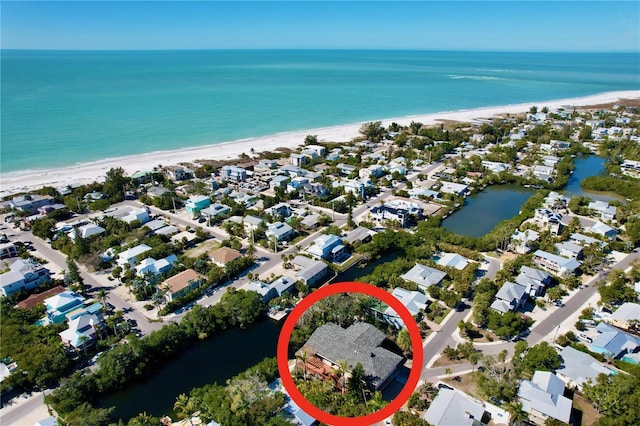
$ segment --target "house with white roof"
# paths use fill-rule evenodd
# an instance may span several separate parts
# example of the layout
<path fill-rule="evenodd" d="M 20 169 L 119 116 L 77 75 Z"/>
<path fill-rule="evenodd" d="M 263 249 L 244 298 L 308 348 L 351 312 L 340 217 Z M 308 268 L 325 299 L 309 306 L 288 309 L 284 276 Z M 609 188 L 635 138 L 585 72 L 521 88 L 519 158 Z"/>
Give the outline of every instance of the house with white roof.
<path fill-rule="evenodd" d="M 143 224 L 147 223 L 150 219 L 148 210 L 144 207 L 133 209 L 128 213 L 120 218 L 120 219 L 128 223 L 131 223 L 135 221 L 139 221 Z"/>
<path fill-rule="evenodd" d="M 618 231 L 611 227 L 603 223 L 598 221 L 591 226 L 590 231 L 596 234 L 601 235 L 611 240 L 615 240 L 617 236 Z"/>
<path fill-rule="evenodd" d="M 438 392 L 435 398 L 422 418 L 434 426 L 475 426 L 479 424 L 487 424 L 489 420 L 489 416 L 481 402 L 460 391 L 446 388 L 442 388 Z"/>
<path fill-rule="evenodd" d="M 429 302 L 427 296 L 420 292 L 407 290 L 400 287 L 397 287 L 393 289 L 392 295 L 395 297 L 405 306 L 412 316 L 417 315 L 421 310 L 425 310 L 427 307 Z M 392 307 L 388 307 L 385 311 L 385 320 L 398 329 L 406 327 L 404 323 L 396 311 Z"/>
<path fill-rule="evenodd" d="M 225 180 L 236 182 L 242 182 L 246 180 L 248 174 L 246 169 L 239 167 L 235 165 L 229 165 L 227 166 L 223 166 L 220 170 L 220 175 L 224 181 Z"/>
<path fill-rule="evenodd" d="M 102 320 L 97 315 L 89 313 L 85 313 L 69 321 L 67 329 L 59 333 L 61 340 L 65 343 L 77 349 L 85 348 L 94 344 L 97 337 L 97 331 L 96 327 L 100 324 L 102 324 Z"/>
<path fill-rule="evenodd" d="M 614 326 L 625 329 L 628 329 L 633 322 L 640 323 L 640 304 L 636 303 L 629 302 L 625 302 L 614 312 L 610 315 L 609 320 Z"/>
<path fill-rule="evenodd" d="M 569 204 L 570 199 L 563 195 L 555 191 L 551 191 L 544 200 L 543 204 L 544 208 L 552 209 L 565 207 Z"/>
<path fill-rule="evenodd" d="M 315 257 L 327 260 L 331 262 L 340 261 L 346 254 L 346 248 L 340 238 L 335 235 L 329 234 L 323 234 L 316 238 L 313 242 L 307 249 L 308 253 Z"/>
<path fill-rule="evenodd" d="M 568 276 L 576 273 L 577 269 L 580 267 L 581 263 L 575 259 L 567 258 L 546 252 L 542 250 L 537 250 L 534 254 L 533 263 L 542 268 L 550 272 L 560 276 Z"/>
<path fill-rule="evenodd" d="M 436 260 L 436 264 L 440 266 L 454 268 L 458 270 L 464 270 L 470 262 L 468 259 L 461 255 L 456 253 L 441 253 Z"/>
<path fill-rule="evenodd" d="M 530 252 L 532 247 L 539 239 L 539 234 L 537 231 L 530 229 L 524 231 L 520 231 L 516 229 L 515 233 L 511 237 L 510 242 L 510 246 L 513 251 L 520 254 L 526 254 Z"/>
<path fill-rule="evenodd" d="M 372 207 L 369 211 L 372 220 L 380 224 L 383 224 L 388 221 L 397 222 L 401 227 L 405 227 L 407 224 L 407 220 L 410 213 L 407 209 L 401 208 L 396 208 L 383 204 L 384 205 L 376 206 Z"/>
<path fill-rule="evenodd" d="M 595 201 L 591 201 L 588 206 L 588 209 L 592 210 L 596 213 L 600 215 L 601 220 L 613 220 L 616 218 L 617 208 L 614 206 L 609 205 L 609 203 L 604 201 L 597 200 Z"/>
<path fill-rule="evenodd" d="M 102 227 L 98 225 L 92 223 L 76 228 L 75 233 L 75 237 L 77 238 L 79 237 L 85 239 L 95 235 L 102 235 L 106 230 Z"/>
<path fill-rule="evenodd" d="M 592 356 L 584 352 L 577 350 L 570 346 L 566 346 L 559 353 L 562 359 L 562 366 L 556 372 L 557 376 L 566 383 L 567 386 L 574 386 L 580 389 L 585 382 L 590 379 L 594 382 L 599 374 L 611 375 L 613 372 L 600 363 Z"/>
<path fill-rule="evenodd" d="M 172 268 L 174 264 L 178 261 L 178 257 L 174 254 L 168 256 L 159 260 L 150 257 L 142 260 L 139 264 L 135 267 L 137 275 L 142 276 L 150 273 L 153 277 L 163 273 L 169 272 Z"/>
<path fill-rule="evenodd" d="M 445 181 L 441 181 L 440 192 L 445 193 L 452 194 L 458 196 L 466 196 L 470 192 L 468 186 L 468 185 L 453 182 Z"/>
<path fill-rule="evenodd" d="M 531 381 L 527 380 L 522 380 L 518 391 L 518 397 L 523 406 L 523 411 L 529 414 L 529 420 L 538 425 L 544 425 L 548 418 L 553 418 L 568 424 L 571 416 L 572 401 L 564 396 L 565 385 L 554 373 L 543 371 L 536 371 Z"/>
<path fill-rule="evenodd" d="M 538 165 L 534 166 L 532 171 L 535 177 L 542 180 L 549 181 L 552 179 L 552 175 L 554 171 L 554 168 L 552 167 L 541 165 Z"/>
<path fill-rule="evenodd" d="M 490 307 L 495 310 L 501 313 L 505 313 L 509 311 L 516 311 L 524 306 L 528 298 L 528 295 L 526 287 L 509 281 L 506 281 L 496 294 L 495 298 Z"/>
<path fill-rule="evenodd" d="M 0 274 L 0 296 L 9 296 L 19 291 L 36 288 L 46 281 L 50 280 L 50 271 L 42 265 L 31 259 L 17 259 L 10 265 L 6 271 Z"/>
<path fill-rule="evenodd" d="M 137 263 L 137 258 L 141 255 L 152 249 L 151 247 L 145 244 L 141 244 L 136 246 L 119 253 L 117 258 L 115 262 L 123 268 L 127 263 L 133 268 Z"/>
<path fill-rule="evenodd" d="M 400 276 L 403 279 L 417 284 L 419 288 L 425 291 L 432 285 L 440 285 L 442 281 L 446 276 L 446 273 L 431 267 L 417 263 L 414 267 L 404 274 Z"/>
<path fill-rule="evenodd" d="M 65 322 L 67 318 L 67 314 L 84 306 L 85 298 L 77 293 L 70 290 L 66 290 L 44 300 L 43 302 L 45 306 L 47 322 L 50 323 L 60 323 Z"/>
<path fill-rule="evenodd" d="M 606 247 L 606 243 L 602 241 L 595 238 L 578 233 L 575 233 L 570 236 L 568 241 L 572 242 L 572 243 L 580 245 L 584 247 L 593 244 L 599 244 Z"/>
<path fill-rule="evenodd" d="M 554 212 L 550 209 L 545 208 L 543 209 L 535 209 L 533 221 L 544 227 L 548 228 L 551 232 L 555 234 L 559 234 L 563 227 L 562 220 L 562 214 Z"/>

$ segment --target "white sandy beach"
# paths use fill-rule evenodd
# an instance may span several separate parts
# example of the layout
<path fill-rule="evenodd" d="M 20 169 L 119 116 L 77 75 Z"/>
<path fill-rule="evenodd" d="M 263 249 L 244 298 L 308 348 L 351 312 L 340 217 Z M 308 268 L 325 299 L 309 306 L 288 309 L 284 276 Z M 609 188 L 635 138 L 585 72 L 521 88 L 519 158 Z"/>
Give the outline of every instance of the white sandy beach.
<path fill-rule="evenodd" d="M 193 162 L 197 160 L 221 160 L 237 158 L 240 153 L 250 154 L 252 147 L 255 152 L 272 151 L 279 147 L 294 148 L 302 144 L 306 135 L 312 134 L 317 135 L 319 141 L 347 142 L 360 135 L 358 131 L 362 123 L 283 133 L 256 138 L 171 151 L 152 152 L 147 154 L 114 158 L 58 169 L 6 173 L 0 175 L 0 197 L 28 191 L 45 186 L 57 187 L 77 182 L 86 183 L 101 181 L 108 170 L 114 167 L 121 167 L 130 175 L 138 171 L 149 170 L 158 165 L 166 166 L 184 162 Z M 568 108 L 603 104 L 617 101 L 621 99 L 640 99 L 640 91 L 618 91 L 583 97 L 549 101 L 532 101 L 526 103 L 466 110 L 385 119 L 381 122 L 386 126 L 393 122 L 406 126 L 412 121 L 417 121 L 427 125 L 437 124 L 440 120 L 449 120 L 467 122 L 477 119 L 486 118 L 508 114 L 518 114 L 527 112 L 532 105 L 553 109 L 561 107 Z"/>

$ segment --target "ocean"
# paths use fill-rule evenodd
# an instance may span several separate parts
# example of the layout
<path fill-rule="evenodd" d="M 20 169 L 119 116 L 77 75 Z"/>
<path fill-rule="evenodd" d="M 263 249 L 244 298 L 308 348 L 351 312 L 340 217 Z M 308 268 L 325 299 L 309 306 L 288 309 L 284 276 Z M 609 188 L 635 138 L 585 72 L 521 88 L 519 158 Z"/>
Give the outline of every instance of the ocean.
<path fill-rule="evenodd" d="M 279 133 L 411 115 L 531 102 L 577 97 L 611 91 L 640 89 L 640 56 L 636 53 L 543 53 L 335 50 L 75 51 L 26 51 L 2 50 L 1 54 L 0 173 L 55 168 L 120 156 L 205 145 Z"/>

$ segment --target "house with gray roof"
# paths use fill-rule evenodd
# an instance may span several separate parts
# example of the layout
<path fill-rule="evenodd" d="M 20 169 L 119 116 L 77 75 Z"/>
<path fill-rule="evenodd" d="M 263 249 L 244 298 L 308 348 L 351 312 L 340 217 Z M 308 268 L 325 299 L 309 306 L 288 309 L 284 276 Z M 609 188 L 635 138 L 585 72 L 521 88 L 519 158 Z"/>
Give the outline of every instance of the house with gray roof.
<path fill-rule="evenodd" d="M 577 350 L 570 346 L 565 346 L 560 353 L 562 360 L 562 366 L 556 372 L 557 376 L 566 383 L 567 386 L 574 386 L 580 389 L 585 382 L 590 379 L 594 382 L 598 375 L 602 373 L 608 375 L 614 374 L 613 372 L 600 363 L 592 356 L 584 352 Z"/>
<path fill-rule="evenodd" d="M 574 259 L 560 256 L 541 250 L 537 250 L 534 254 L 533 263 L 542 268 L 560 276 L 568 276 L 574 274 L 580 266 L 580 262 Z"/>
<path fill-rule="evenodd" d="M 42 265 L 30 258 L 28 259 L 18 259 L 10 265 L 7 271 L 0 274 L 0 296 L 8 296 L 19 291 L 36 288 L 46 281 L 50 280 L 50 271 Z"/>
<path fill-rule="evenodd" d="M 596 326 L 596 330 L 600 333 L 593 341 L 590 345 L 590 350 L 594 352 L 602 354 L 608 357 L 618 358 L 628 353 L 635 352 L 640 346 L 640 337 L 625 332 L 602 321 Z"/>
<path fill-rule="evenodd" d="M 573 243 L 578 245 L 585 246 L 592 244 L 600 244 L 604 248 L 606 245 L 606 243 L 602 241 L 595 238 L 578 233 L 574 233 L 569 237 L 569 241 Z"/>
<path fill-rule="evenodd" d="M 431 285 L 439 285 L 446 276 L 446 273 L 431 267 L 417 263 L 414 267 L 404 274 L 400 276 L 403 279 L 417 284 L 422 290 L 426 291 Z"/>
<path fill-rule="evenodd" d="M 489 417 L 481 402 L 471 398 L 470 396 L 458 390 L 443 388 L 440 390 L 423 417 L 427 422 L 434 426 L 474 426 L 488 423 Z"/>
<path fill-rule="evenodd" d="M 523 265 L 518 276 L 516 277 L 515 282 L 520 285 L 525 287 L 529 296 L 534 297 L 542 294 L 545 288 L 551 284 L 553 278 L 549 273 L 536 268 L 533 268 Z"/>
<path fill-rule="evenodd" d="M 515 252 L 521 254 L 526 254 L 531 251 L 531 247 L 535 242 L 539 240 L 539 233 L 533 230 L 528 229 L 522 232 L 516 229 L 515 233 L 511 236 L 510 243 L 511 249 Z"/>
<path fill-rule="evenodd" d="M 518 397 L 523 405 L 523 409 L 529 416 L 529 420 L 534 423 L 540 425 L 544 425 L 546 420 L 550 418 L 556 419 L 565 423 L 569 423 L 571 414 L 572 405 L 572 401 L 563 395 L 565 387 L 563 382 L 553 373 L 544 371 L 536 371 L 531 381 L 527 380 L 522 380 L 518 392 Z"/>
<path fill-rule="evenodd" d="M 385 339 L 385 334 L 370 324 L 362 322 L 355 323 L 345 329 L 336 324 L 330 322 L 324 324 L 315 330 L 303 347 L 308 353 L 321 359 L 323 363 L 335 369 L 339 366 L 338 361 L 345 360 L 350 370 L 360 363 L 375 389 L 380 389 L 387 385 L 395 376 L 398 368 L 404 360 L 402 357 L 381 347 L 381 345 Z"/>
<path fill-rule="evenodd" d="M 364 227 L 358 226 L 358 227 L 348 232 L 342 239 L 344 243 L 352 245 L 357 242 L 365 243 L 371 240 L 373 236 L 377 232 Z"/>
<path fill-rule="evenodd" d="M 294 231 L 292 227 L 286 223 L 280 222 L 275 222 L 268 225 L 265 234 L 269 240 L 275 239 L 278 241 L 284 241 L 289 239 L 293 237 Z"/>
<path fill-rule="evenodd" d="M 508 281 L 506 281 L 496 294 L 495 298 L 490 307 L 495 310 L 501 313 L 505 313 L 509 311 L 516 311 L 524 306 L 528 298 L 527 290 L 524 286 Z"/>
<path fill-rule="evenodd" d="M 583 247 L 574 243 L 567 241 L 563 241 L 565 242 L 560 242 L 555 244 L 556 250 L 560 256 L 568 258 L 572 258 L 578 260 L 582 259 L 583 255 Z"/>
<path fill-rule="evenodd" d="M 392 292 L 392 295 L 398 299 L 407 309 L 412 316 L 417 315 L 422 310 L 426 310 L 429 303 L 429 301 L 426 295 L 420 292 L 407 290 L 400 287 L 395 287 Z M 406 328 L 402 320 L 397 312 L 392 307 L 388 307 L 385 311 L 385 320 L 398 329 L 402 328 Z"/>
<path fill-rule="evenodd" d="M 600 215 L 601 220 L 614 220 L 618 209 L 614 206 L 609 205 L 609 203 L 604 201 L 597 200 L 595 201 L 591 201 L 588 206 L 588 210 L 589 209 Z"/>
<path fill-rule="evenodd" d="M 329 272 L 328 266 L 323 262 L 299 255 L 294 258 L 292 262 L 297 271 L 295 273 L 295 278 L 301 281 L 306 285 L 310 287 L 315 285 L 327 276 Z"/>

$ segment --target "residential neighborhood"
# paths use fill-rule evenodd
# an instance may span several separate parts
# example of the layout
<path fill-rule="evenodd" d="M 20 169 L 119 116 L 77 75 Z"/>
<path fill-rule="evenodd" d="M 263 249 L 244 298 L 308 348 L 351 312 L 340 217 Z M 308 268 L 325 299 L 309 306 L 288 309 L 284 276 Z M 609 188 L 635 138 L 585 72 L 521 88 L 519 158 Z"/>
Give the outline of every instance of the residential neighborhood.
<path fill-rule="evenodd" d="M 242 156 L 230 161 L 162 165 L 133 177 L 113 168 L 99 184 L 42 189 L 41 193 L 17 194 L 2 201 L 2 253 L 1 294 L 9 323 L 29 328 L 31 334 L 46 335 L 51 349 L 37 355 L 61 363 L 55 372 L 35 368 L 27 349 L 3 351 L 3 390 L 39 390 L 50 395 L 54 410 L 63 409 L 63 390 L 49 390 L 78 370 L 82 375 L 105 374 L 104 394 L 125 386 L 127 377 L 112 385 L 112 358 L 167 329 L 186 327 L 180 344 L 171 344 L 166 358 L 180 357 L 181 347 L 231 328 L 244 328 L 264 315 L 280 322 L 304 297 L 320 287 L 341 281 L 363 281 L 387 290 L 405 306 L 421 332 L 426 365 L 411 365 L 411 343 L 406 343 L 407 326 L 393 308 L 366 298 L 352 302 L 376 324 L 360 321 L 345 327 L 326 319 L 292 355 L 292 367 L 309 387 L 308 374 L 342 395 L 352 392 L 360 368 L 368 381 L 362 392 L 364 406 L 402 383 L 407 369 L 421 368 L 421 382 L 402 412 L 432 425 L 525 424 L 588 424 L 613 412 L 598 400 L 603 388 L 617 385 L 618 377 L 636 377 L 640 354 L 640 259 L 640 185 L 633 170 L 640 158 L 637 107 L 612 105 L 602 109 L 537 111 L 521 117 L 510 116 L 439 126 L 366 124 L 351 144 L 335 144 L 309 135 L 300 149 Z M 472 210 L 471 200 L 504 185 L 524 189 L 530 194 L 510 218 L 474 217 L 471 222 L 493 221 L 493 230 L 478 238 L 448 229 L 446 219 Z M 563 191 L 582 161 L 599 161 L 601 171 L 584 177 L 581 195 Z M 605 184 L 608 200 L 598 198 Z M 314 423 L 302 413 L 303 424 Z M 611 134 L 597 130 L 616 128 Z"/>

